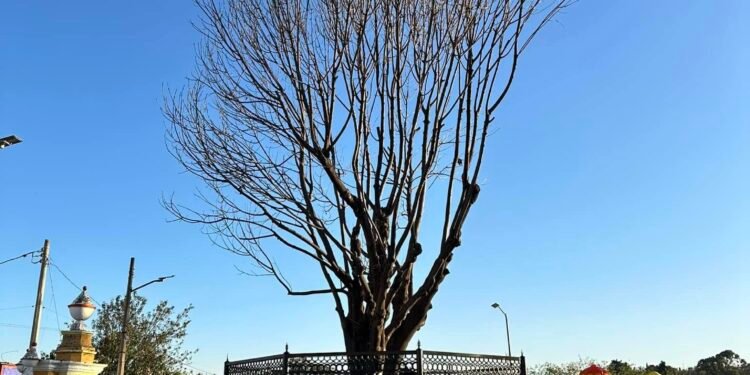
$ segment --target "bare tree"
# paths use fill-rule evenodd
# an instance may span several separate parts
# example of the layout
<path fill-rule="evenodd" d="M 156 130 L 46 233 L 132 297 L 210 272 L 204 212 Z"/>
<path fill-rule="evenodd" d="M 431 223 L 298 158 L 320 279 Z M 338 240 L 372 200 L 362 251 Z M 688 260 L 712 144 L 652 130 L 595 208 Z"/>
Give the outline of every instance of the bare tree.
<path fill-rule="evenodd" d="M 164 204 L 180 220 L 208 225 L 218 244 L 235 253 L 250 258 L 257 269 L 253 274 L 272 276 L 291 295 L 330 294 L 335 303 L 347 351 L 403 350 L 425 322 L 433 299 L 446 276 L 455 250 L 461 245 L 461 229 L 480 191 L 478 180 L 493 120 L 514 79 L 520 55 L 542 26 L 568 4 L 566 0 L 430 0 L 225 0 L 198 0 L 204 17 L 198 27 L 206 39 L 198 54 L 198 70 L 187 89 L 169 96 L 164 110 L 171 125 L 168 133 L 172 154 L 189 171 L 204 180 L 210 189 L 201 195 L 207 207 L 192 210 L 168 200 Z M 297 291 L 282 273 L 273 253 L 289 250 L 302 254 L 320 269 L 322 287 Z M 425 212 L 440 220 L 440 226 L 428 231 L 437 245 L 424 251 L 420 237 Z M 423 275 L 415 276 L 415 264 L 423 258 L 432 264 Z"/>

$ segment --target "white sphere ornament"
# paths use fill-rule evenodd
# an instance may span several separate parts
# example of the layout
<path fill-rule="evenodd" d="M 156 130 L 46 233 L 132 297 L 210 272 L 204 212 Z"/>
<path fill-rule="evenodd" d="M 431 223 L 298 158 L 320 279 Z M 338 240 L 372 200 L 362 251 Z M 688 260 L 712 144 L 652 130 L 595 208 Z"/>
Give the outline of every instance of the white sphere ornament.
<path fill-rule="evenodd" d="M 72 330 L 85 330 L 84 321 L 89 319 L 93 314 L 96 309 L 92 299 L 88 296 L 86 287 L 84 285 L 82 292 L 78 295 L 68 307 L 70 315 L 75 321 L 71 327 Z"/>

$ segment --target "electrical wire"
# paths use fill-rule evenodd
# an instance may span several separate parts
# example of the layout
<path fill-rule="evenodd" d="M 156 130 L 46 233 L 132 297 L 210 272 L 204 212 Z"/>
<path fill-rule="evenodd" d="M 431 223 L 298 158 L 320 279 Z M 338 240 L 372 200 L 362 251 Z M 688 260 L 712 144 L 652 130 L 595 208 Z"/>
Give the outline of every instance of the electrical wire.
<path fill-rule="evenodd" d="M 0 326 L 5 327 L 14 328 L 27 329 L 31 329 L 32 327 L 27 325 L 8 323 L 0 323 Z M 55 331 L 57 332 L 58 331 L 56 328 L 48 327 L 40 327 L 41 330 Z"/>
<path fill-rule="evenodd" d="M 41 308 L 46 312 L 52 313 L 53 314 L 58 317 L 58 321 L 59 320 L 59 316 L 58 312 L 53 309 L 54 310 L 48 310 L 48 308 L 44 306 Z"/>
<path fill-rule="evenodd" d="M 53 266 L 73 287 L 80 290 L 83 289 L 80 287 L 67 276 L 56 264 L 51 261 L 51 257 L 50 260 L 49 264 Z"/>
<path fill-rule="evenodd" d="M 28 306 L 28 305 L 26 306 L 20 306 L 12 307 L 0 308 L 0 311 L 4 311 L 17 310 L 34 308 L 36 306 L 34 305 Z"/>
<path fill-rule="evenodd" d="M 56 317 L 57 326 L 59 331 L 63 331 L 61 329 L 60 320 L 58 312 L 57 302 L 55 294 L 54 283 L 52 276 L 52 271 L 51 273 L 48 269 L 47 273 L 50 280 L 50 285 L 53 303 L 54 308 L 54 312 Z"/>
<path fill-rule="evenodd" d="M 36 250 L 34 251 L 28 252 L 12 258 L 0 262 L 0 265 L 19 259 L 24 258 L 30 255 L 34 255 L 36 253 L 40 252 L 40 250 Z"/>
<path fill-rule="evenodd" d="M 63 272 L 61 268 L 56 265 L 52 260 L 51 258 L 48 259 L 49 263 L 48 264 L 53 266 L 73 287 L 79 290 L 83 289 L 80 287 L 74 282 Z M 95 304 L 100 305 L 100 303 L 96 300 L 94 298 L 90 297 L 95 303 Z"/>

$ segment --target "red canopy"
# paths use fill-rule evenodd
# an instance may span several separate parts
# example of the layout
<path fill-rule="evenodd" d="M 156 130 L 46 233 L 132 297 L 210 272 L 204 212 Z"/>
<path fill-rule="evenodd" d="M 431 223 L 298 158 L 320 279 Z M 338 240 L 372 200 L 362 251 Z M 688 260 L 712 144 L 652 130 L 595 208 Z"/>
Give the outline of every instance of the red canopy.
<path fill-rule="evenodd" d="M 594 364 L 592 364 L 592 365 L 585 369 L 580 372 L 580 375 L 609 375 L 609 373 L 607 370 L 600 367 Z"/>

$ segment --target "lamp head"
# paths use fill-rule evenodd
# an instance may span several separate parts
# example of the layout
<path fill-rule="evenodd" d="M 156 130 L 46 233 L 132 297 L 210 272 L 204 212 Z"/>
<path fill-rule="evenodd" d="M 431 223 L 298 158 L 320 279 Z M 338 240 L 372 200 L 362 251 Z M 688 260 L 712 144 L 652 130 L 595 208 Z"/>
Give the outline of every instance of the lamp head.
<path fill-rule="evenodd" d="M 166 276 L 160 277 L 155 281 L 159 282 L 163 282 L 167 279 L 173 278 L 175 276 L 173 275 L 169 275 L 171 276 Z"/>
<path fill-rule="evenodd" d="M 494 303 L 490 306 L 494 308 L 498 308 L 501 306 L 497 303 Z"/>
<path fill-rule="evenodd" d="M 15 135 L 11 135 L 6 137 L 0 138 L 0 149 L 4 148 L 11 145 L 17 144 L 22 142 L 22 140 L 16 136 Z"/>
<path fill-rule="evenodd" d="M 86 287 L 84 286 L 82 291 L 76 299 L 68 306 L 70 315 L 75 321 L 71 327 L 74 330 L 84 330 L 85 327 L 83 322 L 92 316 L 96 308 L 91 297 L 88 296 Z"/>

